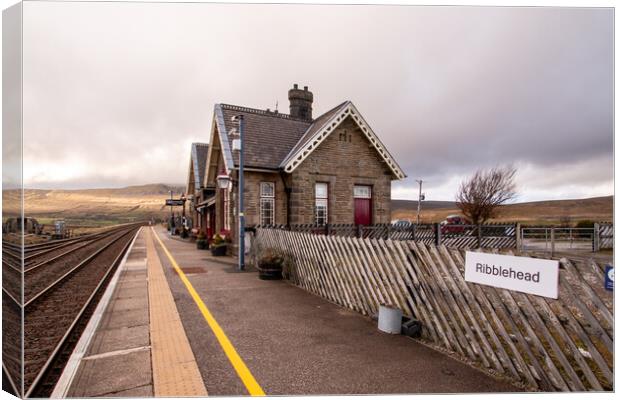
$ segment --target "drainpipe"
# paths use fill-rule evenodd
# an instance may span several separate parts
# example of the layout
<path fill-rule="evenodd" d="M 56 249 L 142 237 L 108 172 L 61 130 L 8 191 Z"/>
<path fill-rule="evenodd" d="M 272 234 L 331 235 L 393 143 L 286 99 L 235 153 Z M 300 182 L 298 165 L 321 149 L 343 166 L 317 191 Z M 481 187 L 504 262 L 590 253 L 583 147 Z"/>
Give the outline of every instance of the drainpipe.
<path fill-rule="evenodd" d="M 292 188 L 288 187 L 286 183 L 285 174 L 284 170 L 280 170 L 280 176 L 284 186 L 286 195 L 286 224 L 288 228 L 290 225 L 290 216 L 291 196 Z"/>

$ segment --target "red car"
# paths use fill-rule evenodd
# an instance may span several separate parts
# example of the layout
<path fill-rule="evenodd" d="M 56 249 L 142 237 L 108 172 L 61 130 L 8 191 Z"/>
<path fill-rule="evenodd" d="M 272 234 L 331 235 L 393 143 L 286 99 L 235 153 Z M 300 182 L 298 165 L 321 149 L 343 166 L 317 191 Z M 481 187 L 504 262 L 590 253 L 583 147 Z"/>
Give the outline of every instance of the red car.
<path fill-rule="evenodd" d="M 464 233 L 467 228 L 467 224 L 468 225 L 472 224 L 468 220 L 461 216 L 457 215 L 448 215 L 445 220 L 440 223 L 441 229 L 441 234 L 459 234 Z"/>

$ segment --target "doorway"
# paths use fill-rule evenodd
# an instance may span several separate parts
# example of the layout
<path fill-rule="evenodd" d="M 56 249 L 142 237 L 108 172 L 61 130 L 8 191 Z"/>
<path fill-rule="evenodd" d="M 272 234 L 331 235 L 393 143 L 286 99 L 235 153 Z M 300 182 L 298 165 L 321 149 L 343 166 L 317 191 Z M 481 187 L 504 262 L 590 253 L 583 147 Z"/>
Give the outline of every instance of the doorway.
<path fill-rule="evenodd" d="M 372 225 L 372 190 L 371 186 L 354 185 L 354 223 L 357 225 Z"/>

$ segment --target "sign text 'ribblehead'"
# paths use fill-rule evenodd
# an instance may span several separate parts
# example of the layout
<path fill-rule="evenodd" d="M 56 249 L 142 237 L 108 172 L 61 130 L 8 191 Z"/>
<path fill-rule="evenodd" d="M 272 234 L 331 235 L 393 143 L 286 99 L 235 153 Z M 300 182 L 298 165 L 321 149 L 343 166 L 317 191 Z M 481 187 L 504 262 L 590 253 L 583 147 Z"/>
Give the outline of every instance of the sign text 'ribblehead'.
<path fill-rule="evenodd" d="M 557 299 L 558 295 L 558 284 L 559 264 L 557 260 L 549 260 L 474 252 L 467 251 L 466 255 L 465 272 L 465 280 L 471 282 L 518 291 L 542 296 Z"/>

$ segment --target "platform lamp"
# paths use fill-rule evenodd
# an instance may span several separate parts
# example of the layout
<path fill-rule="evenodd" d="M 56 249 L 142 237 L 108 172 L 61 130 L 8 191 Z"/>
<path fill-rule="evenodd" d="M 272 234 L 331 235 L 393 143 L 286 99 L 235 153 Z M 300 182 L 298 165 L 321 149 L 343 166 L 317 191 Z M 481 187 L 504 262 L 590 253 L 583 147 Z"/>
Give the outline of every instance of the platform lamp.
<path fill-rule="evenodd" d="M 173 217 L 174 219 L 173 212 L 173 208 L 172 204 L 173 196 L 173 191 L 171 190 L 169 190 L 170 196 L 170 201 L 171 199 L 170 206 L 170 220 L 169 224 L 170 232 L 171 236 L 173 233 L 172 225 L 173 223 Z"/>
<path fill-rule="evenodd" d="M 232 136 L 239 136 L 233 139 L 233 150 L 239 151 L 238 187 L 238 211 L 238 223 L 239 253 L 238 260 L 239 258 L 238 270 L 241 271 L 245 270 L 245 226 L 244 203 L 244 148 L 244 116 L 241 114 L 230 117 L 233 123 L 238 123 L 238 130 L 233 128 L 229 133 Z"/>

